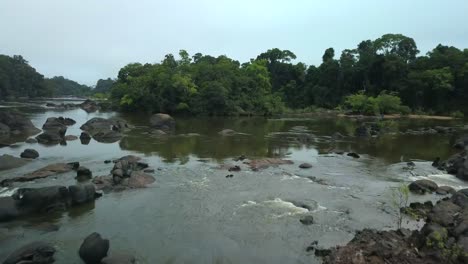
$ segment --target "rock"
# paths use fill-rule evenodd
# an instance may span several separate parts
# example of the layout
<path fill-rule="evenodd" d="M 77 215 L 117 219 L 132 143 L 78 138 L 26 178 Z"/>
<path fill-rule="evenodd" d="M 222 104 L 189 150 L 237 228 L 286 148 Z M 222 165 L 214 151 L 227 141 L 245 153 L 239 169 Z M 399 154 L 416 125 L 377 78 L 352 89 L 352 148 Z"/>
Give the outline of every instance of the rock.
<path fill-rule="evenodd" d="M 425 219 L 433 207 L 432 201 L 428 201 L 424 203 L 416 202 L 410 203 L 409 208 L 402 208 L 399 210 L 403 213 L 408 214 L 408 215 L 417 219 Z"/>
<path fill-rule="evenodd" d="M 39 154 L 36 150 L 32 149 L 25 149 L 20 155 L 21 158 L 33 159 L 37 159 L 35 158 L 39 157 Z"/>
<path fill-rule="evenodd" d="M 347 156 L 355 158 L 360 158 L 360 155 L 356 153 L 352 152 L 351 152 L 347 154 Z"/>
<path fill-rule="evenodd" d="M 303 163 L 299 165 L 299 168 L 305 169 L 312 168 L 312 165 L 308 163 Z"/>
<path fill-rule="evenodd" d="M 136 172 L 132 172 L 130 177 L 128 180 L 128 187 L 133 188 L 143 188 L 152 183 L 155 182 L 155 178 L 154 177 L 139 171 L 134 171 Z"/>
<path fill-rule="evenodd" d="M 31 144 L 38 143 L 37 139 L 33 138 L 29 138 L 24 142 Z"/>
<path fill-rule="evenodd" d="M 100 195 L 96 193 L 95 186 L 92 184 L 87 184 L 83 185 L 73 185 L 68 187 L 69 193 L 70 193 L 71 203 L 73 205 L 77 205 L 86 203 L 94 201 Z"/>
<path fill-rule="evenodd" d="M 79 249 L 79 255 L 82 260 L 87 264 L 96 264 L 100 263 L 102 259 L 106 257 L 109 249 L 109 240 L 102 238 L 100 234 L 96 233 L 92 233 L 92 234 L 85 238 Z"/>
<path fill-rule="evenodd" d="M 106 258 L 102 259 L 101 264 L 134 264 L 136 260 L 134 256 L 130 255 L 122 254 L 112 254 L 111 256 L 105 257 Z"/>
<path fill-rule="evenodd" d="M 118 177 L 122 178 L 123 176 L 124 178 L 124 173 L 122 169 L 116 169 L 112 171 L 112 175 Z"/>
<path fill-rule="evenodd" d="M 336 132 L 330 137 L 335 140 L 342 139 L 345 137 L 345 136 L 338 132 Z"/>
<path fill-rule="evenodd" d="M 52 263 L 55 261 L 53 256 L 56 250 L 50 245 L 44 242 L 33 242 L 26 245 L 18 249 L 8 256 L 8 258 L 2 264 L 47 264 Z"/>
<path fill-rule="evenodd" d="M 249 162 L 246 163 L 252 168 L 250 169 L 254 170 L 254 171 L 267 168 L 271 166 L 283 165 L 288 164 L 293 164 L 293 162 L 289 160 L 285 160 L 276 158 L 265 158 L 263 159 L 252 160 Z"/>
<path fill-rule="evenodd" d="M 110 131 L 101 131 L 94 134 L 93 137 L 95 140 L 101 143 L 113 143 L 118 141 L 122 138 L 122 134 L 118 132 L 113 130 L 108 130 Z"/>
<path fill-rule="evenodd" d="M 219 134 L 223 136 L 232 136 L 237 134 L 239 133 L 231 129 L 225 129 L 221 131 L 217 134 Z"/>
<path fill-rule="evenodd" d="M 156 171 L 153 169 L 146 169 L 144 170 L 143 171 L 143 172 L 148 173 L 153 173 Z"/>
<path fill-rule="evenodd" d="M 440 157 L 438 157 L 433 161 L 432 166 L 438 168 L 440 165 L 440 159 L 441 161 Z"/>
<path fill-rule="evenodd" d="M 1 110 L 0 113 L 0 123 L 2 123 L 3 133 L 7 132 L 6 131 L 6 127 L 8 127 L 10 133 L 17 134 L 28 135 L 33 135 L 38 133 L 41 131 L 35 127 L 29 119 L 23 115 L 19 113 L 10 111 L 5 111 Z"/>
<path fill-rule="evenodd" d="M 307 215 L 301 218 L 300 219 L 299 221 L 304 225 L 310 225 L 314 224 L 314 220 L 313 216 L 309 215 Z"/>
<path fill-rule="evenodd" d="M 58 130 L 47 130 L 45 131 L 41 134 L 36 137 L 37 141 L 42 144 L 49 145 L 54 145 L 62 142 L 65 141 L 64 138 L 66 131 L 66 127 Z"/>
<path fill-rule="evenodd" d="M 0 156 L 0 171 L 2 170 L 6 170 L 14 168 L 17 168 L 25 165 L 30 161 L 23 159 L 19 158 L 6 154 Z"/>
<path fill-rule="evenodd" d="M 455 215 L 459 212 L 461 211 L 461 207 L 460 207 L 449 200 L 442 200 L 434 206 L 432 210 L 429 214 L 428 216 L 428 220 L 433 223 L 436 223 L 444 227 L 453 226 L 455 222 Z"/>
<path fill-rule="evenodd" d="M 358 137 L 369 137 L 370 135 L 370 134 L 366 126 L 358 126 L 360 127 L 356 128 L 355 132 L 355 136 Z"/>
<path fill-rule="evenodd" d="M 82 109 L 89 113 L 94 112 L 95 112 L 100 109 L 97 103 L 93 101 L 88 99 L 88 100 L 79 105 L 81 109 Z"/>
<path fill-rule="evenodd" d="M 0 185 L 4 186 L 12 182 L 21 182 L 32 181 L 38 179 L 45 178 L 56 174 L 68 172 L 79 167 L 79 163 L 59 163 L 55 164 L 51 164 L 30 173 L 25 174 L 25 175 L 13 178 L 8 179 L 4 179 L 0 184 Z M 1 156 L 0 159 L 1 161 Z"/>
<path fill-rule="evenodd" d="M 241 168 L 237 165 L 231 167 L 227 170 L 231 172 L 232 171 L 236 172 L 241 171 Z"/>
<path fill-rule="evenodd" d="M 104 163 L 107 164 L 111 163 L 113 161 L 109 160 L 105 160 Z"/>
<path fill-rule="evenodd" d="M 78 139 L 78 137 L 74 135 L 67 135 L 63 138 L 67 141 L 73 141 Z"/>
<path fill-rule="evenodd" d="M 91 139 L 91 137 L 88 133 L 84 132 L 82 132 L 80 136 L 80 138 L 81 144 L 86 145 L 88 145 Z"/>
<path fill-rule="evenodd" d="M 85 123 L 80 128 L 85 131 L 93 138 L 97 141 L 105 143 L 112 143 L 118 141 L 122 137 L 122 133 L 128 129 L 129 127 L 127 123 L 121 120 L 116 119 L 93 118 Z M 83 141 L 88 139 L 86 135 L 82 134 L 79 138 Z"/>
<path fill-rule="evenodd" d="M 54 117 L 49 117 L 44 124 L 42 128 L 44 129 L 42 130 L 66 130 L 67 126 L 66 124 L 65 126 L 65 119 L 62 117 L 58 118 Z"/>
<path fill-rule="evenodd" d="M 161 130 L 157 129 L 158 130 L 153 130 L 152 129 L 151 134 L 158 136 L 162 136 L 167 135 L 167 133 Z"/>
<path fill-rule="evenodd" d="M 11 197 L 0 197 L 0 222 L 8 221 L 13 219 L 19 216 L 20 214 L 16 206 L 16 200 L 15 200 Z"/>
<path fill-rule="evenodd" d="M 455 189 L 451 188 L 453 187 L 447 186 L 441 186 L 437 188 L 436 191 L 437 194 L 442 195 L 452 194 L 456 193 Z"/>
<path fill-rule="evenodd" d="M 246 159 L 246 156 L 244 155 L 242 155 L 238 157 L 233 159 L 235 161 L 242 161 Z"/>
<path fill-rule="evenodd" d="M 31 188 L 26 188 L 18 189 L 13 197 L 17 202 L 17 206 L 22 214 L 43 213 L 47 213 L 57 211 L 65 210 L 68 206 L 69 193 L 67 188 L 63 186 L 49 186 L 51 187 Z"/>
<path fill-rule="evenodd" d="M 8 137 L 10 134 L 10 128 L 6 125 L 2 123 L 0 123 L 0 137 Z"/>
<path fill-rule="evenodd" d="M 175 128 L 176 121 L 169 115 L 167 114 L 159 113 L 151 116 L 150 121 L 151 128 L 152 127 L 166 132 L 169 131 L 173 131 Z"/>
<path fill-rule="evenodd" d="M 432 181 L 428 180 L 418 180 L 409 184 L 409 190 L 414 193 L 421 194 L 425 194 L 426 192 L 431 193 L 437 190 L 438 187 L 436 183 Z"/>
<path fill-rule="evenodd" d="M 465 135 L 465 136 L 457 140 L 453 147 L 456 149 L 461 150 L 465 150 L 465 149 L 468 145 L 468 135 Z"/>
<path fill-rule="evenodd" d="M 92 173 L 88 168 L 81 166 L 77 169 L 77 177 L 75 177 L 79 180 L 88 180 L 92 178 Z"/>

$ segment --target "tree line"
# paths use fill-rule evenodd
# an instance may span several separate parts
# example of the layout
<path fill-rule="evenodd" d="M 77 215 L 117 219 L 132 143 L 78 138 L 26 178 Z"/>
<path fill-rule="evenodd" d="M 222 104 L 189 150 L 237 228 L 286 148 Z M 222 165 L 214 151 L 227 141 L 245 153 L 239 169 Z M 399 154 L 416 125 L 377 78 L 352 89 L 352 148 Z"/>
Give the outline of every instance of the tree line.
<path fill-rule="evenodd" d="M 181 50 L 177 56 L 168 53 L 160 63 L 131 63 L 121 68 L 116 79 L 102 79 L 97 82 L 94 90 L 61 77 L 45 79 L 38 73 L 20 56 L 0 56 L 0 97 L 11 96 L 26 96 L 30 97 L 71 93 L 78 95 L 88 95 L 97 94 L 101 97 L 107 97 L 113 105 L 123 111 L 138 111 L 195 114 L 226 115 L 243 114 L 259 114 L 268 115 L 282 112 L 289 109 L 302 109 L 312 107 L 330 108 L 343 107 L 362 112 L 425 112 L 439 114 L 447 114 L 456 111 L 467 112 L 468 86 L 468 49 L 461 50 L 455 47 L 440 45 L 421 56 L 414 39 L 400 34 L 386 34 L 377 39 L 361 41 L 355 48 L 344 50 L 338 57 L 333 48 L 326 49 L 322 57 L 322 63 L 317 66 L 296 62 L 296 55 L 289 50 L 271 49 L 243 64 L 224 55 L 216 57 L 199 53 L 190 56 L 187 51 Z M 396 102 L 398 106 L 388 105 Z"/>

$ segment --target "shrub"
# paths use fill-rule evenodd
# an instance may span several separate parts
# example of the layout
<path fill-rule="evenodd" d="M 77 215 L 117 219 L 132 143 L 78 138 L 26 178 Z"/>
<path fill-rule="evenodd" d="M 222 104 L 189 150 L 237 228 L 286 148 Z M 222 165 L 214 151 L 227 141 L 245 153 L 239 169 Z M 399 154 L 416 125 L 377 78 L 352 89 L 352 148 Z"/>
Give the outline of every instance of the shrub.
<path fill-rule="evenodd" d="M 455 111 L 454 113 L 453 111 L 450 115 L 451 117 L 458 118 L 464 118 L 464 114 L 460 111 Z"/>
<path fill-rule="evenodd" d="M 380 113 L 383 114 L 389 114 L 400 113 L 401 109 L 401 99 L 397 96 L 393 94 L 387 94 L 384 90 L 375 100 L 378 107 Z"/>
<path fill-rule="evenodd" d="M 410 113 L 410 108 L 402 105 L 401 99 L 397 96 L 393 94 L 389 94 L 384 90 L 380 95 L 376 97 L 372 97 L 365 95 L 363 91 L 359 92 L 359 93 L 345 97 L 345 106 L 352 111 L 355 112 L 368 115 L 375 114 L 375 115 L 382 114 L 395 114 L 399 113 L 408 114 Z"/>

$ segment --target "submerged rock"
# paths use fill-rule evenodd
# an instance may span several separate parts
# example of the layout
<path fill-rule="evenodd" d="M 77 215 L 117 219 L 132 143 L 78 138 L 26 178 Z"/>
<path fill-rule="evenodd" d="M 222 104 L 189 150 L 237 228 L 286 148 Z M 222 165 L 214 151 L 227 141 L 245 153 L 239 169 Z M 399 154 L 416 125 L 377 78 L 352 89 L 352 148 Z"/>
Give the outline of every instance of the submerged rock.
<path fill-rule="evenodd" d="M 63 173 L 78 169 L 79 165 L 79 163 L 75 162 L 77 163 L 63 163 L 51 164 L 30 173 L 25 174 L 25 175 L 13 178 L 5 179 L 2 181 L 0 185 L 4 186 L 9 184 L 13 182 L 21 182 L 32 181 L 38 179 L 45 178 L 56 174 Z"/>
<path fill-rule="evenodd" d="M 44 242 L 33 242 L 26 245 L 18 249 L 11 254 L 9 256 L 2 264 L 46 264 L 53 263 L 55 260 L 53 256 L 56 250 L 50 245 Z"/>
<path fill-rule="evenodd" d="M 151 116 L 150 120 L 150 124 L 153 128 L 167 132 L 168 131 L 173 131 L 175 128 L 176 123 L 174 119 L 170 115 L 161 113 L 159 113 Z"/>
<path fill-rule="evenodd" d="M 79 255 L 82 260 L 87 264 L 93 264 L 100 263 L 102 259 L 106 257 L 109 249 L 109 240 L 102 238 L 100 234 L 96 233 L 92 233 L 87 237 L 84 240 L 79 249 Z"/>
<path fill-rule="evenodd" d="M 6 154 L 0 156 L 0 171 L 2 170 L 6 170 L 20 167 L 25 165 L 30 161 L 28 160 L 19 158 Z"/>
<path fill-rule="evenodd" d="M 39 153 L 36 150 L 32 149 L 25 149 L 20 155 L 21 158 L 34 159 L 38 158 L 39 157 Z"/>
<path fill-rule="evenodd" d="M 304 225 L 310 225 L 314 224 L 314 220 L 313 216 L 309 215 L 306 216 L 302 217 L 301 217 L 299 221 Z"/>
<path fill-rule="evenodd" d="M 275 158 L 265 158 L 263 159 L 251 160 L 250 162 L 246 162 L 251 168 L 253 170 L 258 170 L 267 168 L 273 166 L 289 164 L 293 164 L 294 163 L 290 160 L 286 160 Z"/>

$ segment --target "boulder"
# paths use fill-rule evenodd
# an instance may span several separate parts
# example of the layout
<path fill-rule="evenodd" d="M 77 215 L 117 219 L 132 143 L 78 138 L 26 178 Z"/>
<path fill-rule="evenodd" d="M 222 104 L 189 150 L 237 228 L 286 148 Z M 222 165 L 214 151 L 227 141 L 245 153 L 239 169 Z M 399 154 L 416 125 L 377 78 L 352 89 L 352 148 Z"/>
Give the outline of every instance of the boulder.
<path fill-rule="evenodd" d="M 457 140 L 453 147 L 460 150 L 465 150 L 465 149 L 468 145 L 468 135 L 465 135 L 465 136 Z"/>
<path fill-rule="evenodd" d="M 30 161 L 28 160 L 27 160 L 19 158 L 6 154 L 0 156 L 0 171 L 2 170 L 6 170 L 14 168 L 17 168 L 25 165 Z"/>
<path fill-rule="evenodd" d="M 360 158 L 360 155 L 354 152 L 351 152 L 347 154 L 347 156 L 352 157 L 358 159 L 356 158 Z"/>
<path fill-rule="evenodd" d="M 462 208 L 451 201 L 449 200 L 442 200 L 435 205 L 432 210 L 428 215 L 428 220 L 433 223 L 436 223 L 444 227 L 454 226 L 456 214 L 460 212 Z"/>
<path fill-rule="evenodd" d="M 409 184 L 409 190 L 414 193 L 421 194 L 425 194 L 426 192 L 431 193 L 437 190 L 438 188 L 437 184 L 435 182 L 428 180 L 418 180 Z"/>
<path fill-rule="evenodd" d="M 125 254 L 112 254 L 111 256 L 105 257 L 106 258 L 102 259 L 101 264 L 134 264 L 136 260 L 134 256 Z"/>
<path fill-rule="evenodd" d="M 33 135 L 38 133 L 41 131 L 37 128 L 36 128 L 28 118 L 21 114 L 16 112 L 6 111 L 1 111 L 0 114 L 0 121 L 4 126 L 4 130 L 6 125 L 9 129 L 10 133 L 17 134 L 29 135 Z"/>
<path fill-rule="evenodd" d="M 125 122 L 121 120 L 117 119 L 92 118 L 80 127 L 80 128 L 88 133 L 91 137 L 100 142 L 107 143 L 112 143 L 118 141 L 122 137 L 122 133 L 128 129 L 129 125 Z M 79 137 L 82 141 L 87 140 L 87 136 L 83 134 Z"/>
<path fill-rule="evenodd" d="M 24 214 L 39 213 L 47 213 L 56 211 L 65 210 L 68 206 L 69 193 L 67 188 L 63 186 L 49 186 L 51 187 L 31 188 L 22 188 L 17 190 L 13 197 L 17 202 L 17 206 L 20 211 Z"/>
<path fill-rule="evenodd" d="M 76 178 L 80 181 L 84 180 L 88 180 L 92 178 L 92 173 L 88 168 L 81 166 L 77 169 L 77 176 Z"/>
<path fill-rule="evenodd" d="M 109 240 L 102 238 L 100 234 L 96 233 L 92 233 L 92 234 L 85 238 L 79 249 L 79 255 L 82 260 L 87 264 L 95 264 L 100 263 L 102 259 L 106 257 L 109 249 Z"/>
<path fill-rule="evenodd" d="M 38 158 L 39 157 L 39 153 L 36 150 L 32 149 L 25 149 L 20 155 L 21 158 L 34 159 Z"/>
<path fill-rule="evenodd" d="M 151 116 L 150 120 L 150 124 L 152 128 L 158 129 L 164 131 L 173 131 L 175 128 L 176 121 L 169 115 L 167 114 L 159 113 Z"/>
<path fill-rule="evenodd" d="M 65 123 L 65 119 L 62 117 L 56 118 L 58 117 L 49 117 L 44 124 L 42 128 L 44 129 L 42 130 L 61 130 L 65 129 L 66 131 L 67 126 Z"/>
<path fill-rule="evenodd" d="M 66 131 L 66 127 L 58 130 L 47 130 L 45 131 L 41 134 L 36 137 L 37 141 L 42 144 L 49 145 L 54 145 L 65 141 L 64 138 Z"/>
<path fill-rule="evenodd" d="M 95 112 L 100 109 L 97 103 L 93 101 L 88 99 L 88 100 L 79 105 L 81 109 L 82 109 L 89 113 L 94 112 Z"/>
<path fill-rule="evenodd" d="M 314 167 L 309 163 L 303 163 L 299 165 L 299 168 L 306 169 Z"/>
<path fill-rule="evenodd" d="M 13 219 L 19 216 L 20 212 L 18 210 L 16 206 L 16 200 L 15 200 L 11 197 L 0 197 L 0 222 L 8 221 Z"/>
<path fill-rule="evenodd" d="M 435 192 L 440 195 L 443 195 L 452 194 L 456 193 L 455 189 L 449 186 L 439 186 L 436 190 Z"/>
<path fill-rule="evenodd" d="M 84 185 L 73 185 L 68 187 L 68 189 L 70 194 L 71 204 L 73 205 L 77 205 L 86 203 L 94 201 L 94 200 L 100 195 L 96 193 L 95 186 L 92 184 L 86 184 Z"/>
<path fill-rule="evenodd" d="M 241 171 L 241 168 L 237 165 L 231 167 L 227 170 L 229 171 L 233 171 L 236 172 Z"/>
<path fill-rule="evenodd" d="M 38 242 L 33 242 L 28 244 L 18 249 L 9 255 L 7 259 L 2 264 L 47 264 L 52 263 L 55 261 L 53 256 L 56 250 L 50 245 L 44 242 L 36 241 Z"/>
<path fill-rule="evenodd" d="M 80 138 L 81 144 L 86 145 L 88 145 L 90 143 L 91 137 L 87 132 L 82 132 L 80 136 Z"/>
<path fill-rule="evenodd" d="M 314 223 L 314 219 L 313 216 L 309 215 L 307 215 L 302 217 L 301 217 L 299 221 L 304 225 L 312 225 Z"/>
<path fill-rule="evenodd" d="M 144 188 L 148 185 L 155 182 L 155 178 L 152 176 L 140 171 L 135 171 L 133 172 L 132 172 L 128 180 L 128 187 L 133 188 Z"/>

